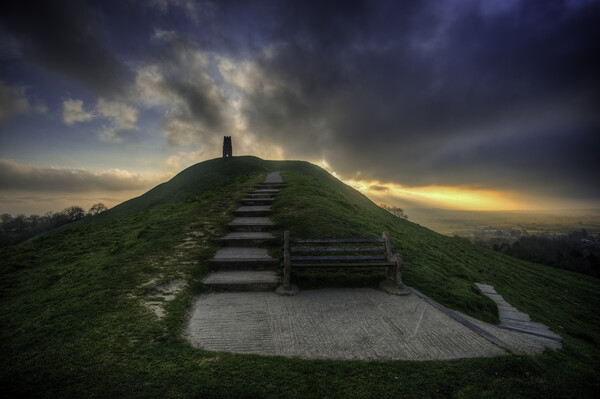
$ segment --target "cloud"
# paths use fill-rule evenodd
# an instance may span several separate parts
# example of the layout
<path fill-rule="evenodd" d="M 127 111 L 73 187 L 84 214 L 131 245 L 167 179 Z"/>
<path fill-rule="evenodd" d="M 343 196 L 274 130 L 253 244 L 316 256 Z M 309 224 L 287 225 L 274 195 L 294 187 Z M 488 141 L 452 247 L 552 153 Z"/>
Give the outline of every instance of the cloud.
<path fill-rule="evenodd" d="M 180 152 L 176 154 L 170 156 L 165 160 L 165 164 L 169 170 L 175 172 L 179 172 L 184 169 L 207 158 L 207 154 L 205 149 L 200 150 L 191 152 Z"/>
<path fill-rule="evenodd" d="M 83 122 L 88 121 L 94 118 L 94 114 L 83 110 L 83 100 L 74 100 L 71 99 L 63 101 L 63 121 L 68 125 L 72 124 L 76 122 Z"/>
<path fill-rule="evenodd" d="M 600 58 L 593 55 L 600 42 L 600 25 L 593 21 L 600 16 L 600 2 L 572 7 L 567 3 L 550 5 L 518 1 L 505 3 L 456 0 L 448 2 L 381 2 L 376 6 L 360 1 L 334 7 L 322 2 L 304 2 L 292 9 L 275 7 L 263 19 L 273 21 L 268 39 L 246 57 L 223 57 L 218 68 L 225 82 L 239 93 L 239 112 L 247 132 L 251 132 L 258 142 L 283 148 L 284 157 L 326 161 L 342 176 L 417 186 L 452 185 L 529 191 L 537 190 L 545 195 L 599 198 L 600 186 L 595 170 L 600 170 L 600 161 L 591 148 L 600 148 L 598 139 L 600 98 Z"/>
<path fill-rule="evenodd" d="M 215 10 L 215 5 L 209 1 L 185 0 L 153 0 L 148 3 L 149 5 L 155 8 L 165 15 L 171 9 L 177 9 L 183 12 L 184 17 L 185 16 L 195 23 L 199 23 L 203 18 L 212 16 Z"/>
<path fill-rule="evenodd" d="M 102 98 L 99 98 L 97 104 L 96 109 L 99 115 L 111 119 L 115 126 L 120 130 L 126 131 L 137 129 L 137 123 L 139 115 L 139 111 L 131 106 L 127 105 L 127 104 L 115 101 L 108 101 Z"/>
<path fill-rule="evenodd" d="M 159 28 L 155 28 L 153 35 L 151 36 L 151 40 L 156 41 L 169 41 L 177 39 L 177 33 L 173 30 L 164 30 Z"/>
<path fill-rule="evenodd" d="M 108 124 L 103 126 L 99 132 L 100 138 L 108 141 L 121 142 L 126 135 L 131 132 L 138 129 L 138 122 L 140 114 L 139 110 L 132 106 L 124 102 L 106 100 L 100 96 L 95 107 L 94 112 L 88 112 L 83 109 L 83 101 L 70 99 L 63 101 L 63 121 L 69 125 L 78 122 L 82 122 L 89 121 L 98 117 L 108 119 Z"/>
<path fill-rule="evenodd" d="M 17 86 L 9 87 L 0 82 L 0 121 L 7 119 L 13 116 L 27 112 L 29 108 L 29 103 L 25 93 L 25 88 Z"/>
<path fill-rule="evenodd" d="M 32 111 L 36 113 L 43 114 L 47 113 L 47 108 L 44 104 L 38 103 L 32 103 L 27 94 L 27 87 L 23 86 L 8 86 L 0 81 L 0 122 L 2 121 L 18 115 L 27 113 Z"/>
<path fill-rule="evenodd" d="M 158 183 L 158 179 L 151 179 L 119 169 L 115 169 L 99 172 L 93 172 L 81 169 L 53 168 L 40 168 L 3 159 L 0 159 L 0 190 L 24 190 L 35 192 L 79 193 L 96 190 L 107 191 L 124 191 L 149 188 L 153 185 Z"/>
<path fill-rule="evenodd" d="M 120 142 L 127 133 L 138 129 L 137 123 L 139 118 L 139 110 L 125 103 L 114 101 L 108 101 L 103 98 L 99 98 L 96 106 L 96 110 L 99 115 L 110 120 L 110 126 L 104 126 L 100 133 L 101 137 L 106 140 Z"/>
<path fill-rule="evenodd" d="M 0 22 L 6 31 L 19 41 L 19 48 L 27 59 L 42 67 L 80 83 L 94 92 L 107 95 L 121 92 L 128 73 L 128 68 L 115 56 L 106 43 L 106 36 L 100 25 L 100 11 L 83 2 L 67 0 L 59 0 L 48 2 L 3 2 L 0 6 Z"/>
<path fill-rule="evenodd" d="M 194 42 L 173 42 L 160 47 L 160 56 L 139 67 L 136 71 L 134 94 L 145 107 L 165 109 L 162 125 L 164 133 L 170 145 L 196 145 L 209 142 L 218 136 L 230 133 L 232 128 L 232 105 L 213 76 L 209 72 L 213 62 L 211 53 L 200 49 Z"/>

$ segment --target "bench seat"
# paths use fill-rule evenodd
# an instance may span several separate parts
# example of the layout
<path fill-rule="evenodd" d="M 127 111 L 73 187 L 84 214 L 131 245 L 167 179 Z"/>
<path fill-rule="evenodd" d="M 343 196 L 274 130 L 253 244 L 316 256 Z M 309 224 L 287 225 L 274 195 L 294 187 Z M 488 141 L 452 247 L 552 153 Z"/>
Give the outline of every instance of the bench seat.
<path fill-rule="evenodd" d="M 387 291 L 399 295 L 406 295 L 408 291 L 401 281 L 402 258 L 399 253 L 392 254 L 392 241 L 388 232 L 384 232 L 382 238 L 290 238 L 290 231 L 284 231 L 284 277 L 283 285 L 276 291 L 283 295 L 293 295 L 299 291 L 291 282 L 292 268 L 320 268 L 324 269 L 341 268 L 369 268 L 374 267 L 386 269 L 386 279 L 379 285 Z"/>

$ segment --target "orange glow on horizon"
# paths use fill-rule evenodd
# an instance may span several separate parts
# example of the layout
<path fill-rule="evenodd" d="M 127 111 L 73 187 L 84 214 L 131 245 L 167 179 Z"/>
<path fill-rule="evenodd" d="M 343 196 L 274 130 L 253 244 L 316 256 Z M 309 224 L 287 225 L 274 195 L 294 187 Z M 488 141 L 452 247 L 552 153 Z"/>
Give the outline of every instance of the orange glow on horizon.
<path fill-rule="evenodd" d="M 472 188 L 463 186 L 433 186 L 410 187 L 392 183 L 383 183 L 376 181 L 342 180 L 347 184 L 364 194 L 371 199 L 378 203 L 382 202 L 392 204 L 396 202 L 408 201 L 429 207 L 445 208 L 467 210 L 518 210 L 527 208 L 527 201 L 518 198 L 516 194 L 508 191 Z"/>

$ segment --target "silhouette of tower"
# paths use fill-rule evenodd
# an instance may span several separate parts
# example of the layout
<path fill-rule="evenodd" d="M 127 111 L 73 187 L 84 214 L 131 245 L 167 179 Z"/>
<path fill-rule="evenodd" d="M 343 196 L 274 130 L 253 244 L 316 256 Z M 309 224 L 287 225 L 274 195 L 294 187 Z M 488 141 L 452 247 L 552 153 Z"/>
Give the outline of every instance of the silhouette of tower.
<path fill-rule="evenodd" d="M 232 147 L 231 136 L 224 136 L 223 149 L 223 157 L 232 157 Z"/>

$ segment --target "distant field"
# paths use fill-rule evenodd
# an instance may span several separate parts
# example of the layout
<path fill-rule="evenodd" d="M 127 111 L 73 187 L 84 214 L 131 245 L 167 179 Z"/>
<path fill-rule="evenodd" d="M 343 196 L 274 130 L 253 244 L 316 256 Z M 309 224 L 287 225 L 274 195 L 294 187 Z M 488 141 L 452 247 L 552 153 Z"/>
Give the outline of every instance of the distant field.
<path fill-rule="evenodd" d="M 476 211 L 448 210 L 427 208 L 407 209 L 409 220 L 445 235 L 467 235 L 477 232 L 496 230 L 507 232 L 511 230 L 525 231 L 529 234 L 566 234 L 572 231 L 584 229 L 589 233 L 595 235 L 600 235 L 600 209 L 594 210 L 546 211 Z"/>

